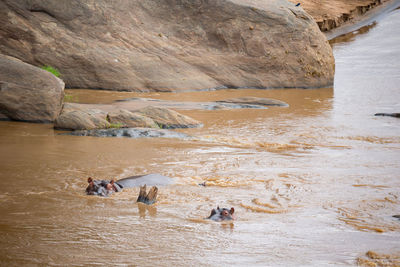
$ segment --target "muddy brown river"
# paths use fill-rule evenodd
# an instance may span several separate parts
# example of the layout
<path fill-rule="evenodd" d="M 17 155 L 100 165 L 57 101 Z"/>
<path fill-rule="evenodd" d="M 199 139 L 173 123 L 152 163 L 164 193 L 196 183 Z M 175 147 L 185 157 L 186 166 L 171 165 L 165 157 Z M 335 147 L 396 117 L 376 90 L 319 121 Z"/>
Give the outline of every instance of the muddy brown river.
<path fill-rule="evenodd" d="M 264 109 L 218 110 L 189 110 L 179 111 L 204 123 L 204 128 L 179 130 L 194 137 L 188 140 L 155 138 L 141 139 L 82 137 L 61 135 L 49 125 L 0 121 L 0 266 L 7 266 L 282 266 L 340 266 L 357 265 L 357 257 L 363 257 L 368 250 L 398 257 L 400 250 L 400 221 L 392 216 L 400 213 L 400 118 L 373 116 L 379 112 L 400 112 L 400 9 L 392 11 L 372 25 L 332 42 L 336 61 L 335 88 L 308 90 L 228 90 L 180 93 L 135 93 L 81 90 L 66 90 L 77 103 L 109 103 L 117 99 L 144 97 L 178 101 L 211 101 L 243 96 L 268 97 L 284 101 L 291 106 Z M 160 188 L 157 205 L 149 206 L 135 203 L 139 189 L 129 189 L 107 198 L 85 196 L 84 191 L 88 175 L 99 179 L 118 178 L 148 173 L 160 173 L 173 178 L 175 184 Z M 237 220 L 231 223 L 219 223 L 203 220 L 216 205 L 235 208 Z M 206 181 L 206 187 L 197 185 Z"/>

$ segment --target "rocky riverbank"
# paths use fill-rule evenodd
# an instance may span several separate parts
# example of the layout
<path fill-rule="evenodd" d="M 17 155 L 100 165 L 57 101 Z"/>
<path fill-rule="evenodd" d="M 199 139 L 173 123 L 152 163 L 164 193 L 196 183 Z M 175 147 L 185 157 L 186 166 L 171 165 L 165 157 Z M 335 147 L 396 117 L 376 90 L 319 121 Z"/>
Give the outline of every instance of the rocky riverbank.
<path fill-rule="evenodd" d="M 117 101 L 111 104 L 87 104 L 65 103 L 61 112 L 53 124 L 56 129 L 67 130 L 89 130 L 113 128 L 134 128 L 139 127 L 160 129 L 193 128 L 202 127 L 202 123 L 171 109 L 190 110 L 197 109 L 204 110 L 253 108 L 251 109 L 265 109 L 272 106 L 277 107 L 287 107 L 287 104 L 279 100 L 253 97 L 240 98 L 226 99 L 214 102 L 179 102 L 145 98 L 136 98 Z"/>
<path fill-rule="evenodd" d="M 302 7 L 309 14 L 310 14 L 317 23 L 321 31 L 324 32 L 337 28 L 347 23 L 351 23 L 352 21 L 356 20 L 372 9 L 391 0 L 347 0 L 349 1 L 341 0 L 323 1 L 315 0 L 304 0 L 300 2 Z M 299 1 L 289 0 L 293 3 L 298 3 Z"/>
<path fill-rule="evenodd" d="M 133 105 L 137 109 L 124 109 L 108 113 L 103 110 L 82 108 L 66 104 L 62 110 L 64 83 L 68 87 L 137 91 L 170 91 L 203 90 L 214 88 L 272 88 L 276 87 L 307 88 L 333 85 L 334 61 L 331 48 L 321 31 L 327 31 L 362 14 L 387 0 L 336 0 L 325 3 L 313 0 L 302 1 L 300 5 L 286 1 L 271 0 L 251 3 L 243 0 L 220 0 L 210 3 L 189 3 L 185 1 L 171 2 L 164 0 L 142 2 L 125 0 L 115 3 L 104 0 L 92 2 L 77 0 L 60 3 L 51 3 L 42 0 L 28 1 L 15 1 L 8 0 L 0 2 L 0 38 L 0 120 L 8 119 L 38 122 L 55 122 L 55 128 L 79 130 L 78 129 L 106 128 L 116 123 L 129 127 L 171 128 L 196 127 L 202 124 L 165 108 L 169 105 L 179 108 L 182 104 L 151 102 L 155 106 L 148 115 L 136 111 L 140 105 L 147 107 L 146 100 L 124 103 L 119 106 Z M 252 102 L 229 102 L 195 104 L 207 109 L 230 108 L 260 108 Z M 61 80 L 35 66 L 52 65 L 61 71 Z M 160 114 L 154 119 L 154 113 Z"/>

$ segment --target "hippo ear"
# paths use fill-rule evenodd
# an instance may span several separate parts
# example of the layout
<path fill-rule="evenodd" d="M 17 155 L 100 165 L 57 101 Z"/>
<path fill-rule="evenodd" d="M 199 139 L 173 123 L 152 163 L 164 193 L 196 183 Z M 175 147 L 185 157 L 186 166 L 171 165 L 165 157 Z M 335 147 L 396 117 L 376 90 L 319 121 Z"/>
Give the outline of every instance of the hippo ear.
<path fill-rule="evenodd" d="M 231 207 L 230 212 L 231 216 L 234 212 L 234 208 L 232 207 Z"/>
<path fill-rule="evenodd" d="M 213 208 L 209 217 L 209 218 L 216 214 L 216 210 L 214 209 Z"/>

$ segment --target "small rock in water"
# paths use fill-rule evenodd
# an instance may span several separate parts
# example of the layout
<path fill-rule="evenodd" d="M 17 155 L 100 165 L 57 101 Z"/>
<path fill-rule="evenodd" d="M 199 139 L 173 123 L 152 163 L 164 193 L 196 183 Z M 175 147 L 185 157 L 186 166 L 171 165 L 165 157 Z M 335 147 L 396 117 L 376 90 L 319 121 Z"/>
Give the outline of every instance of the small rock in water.
<path fill-rule="evenodd" d="M 393 117 L 400 118 L 400 113 L 376 113 L 375 116 L 388 116 Z"/>
<path fill-rule="evenodd" d="M 274 99 L 265 98 L 261 98 L 257 97 L 248 96 L 246 97 L 234 98 L 216 101 L 219 103 L 225 103 L 236 104 L 249 105 L 268 106 L 279 106 L 286 107 L 289 105 L 288 104 L 282 101 Z"/>

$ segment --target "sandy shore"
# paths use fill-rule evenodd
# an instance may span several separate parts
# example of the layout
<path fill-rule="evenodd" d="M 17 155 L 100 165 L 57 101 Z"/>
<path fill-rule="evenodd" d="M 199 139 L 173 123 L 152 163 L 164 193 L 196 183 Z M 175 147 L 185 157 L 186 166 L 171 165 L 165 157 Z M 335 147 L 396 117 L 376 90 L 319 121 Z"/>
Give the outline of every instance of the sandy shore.
<path fill-rule="evenodd" d="M 296 3 L 300 3 L 304 10 L 310 14 L 316 21 L 322 32 L 326 32 L 339 27 L 344 24 L 351 23 L 358 20 L 358 18 L 374 8 L 385 4 L 391 2 L 395 2 L 390 0 L 329 0 L 331 1 L 323 0 L 290 0 L 291 2 Z"/>

